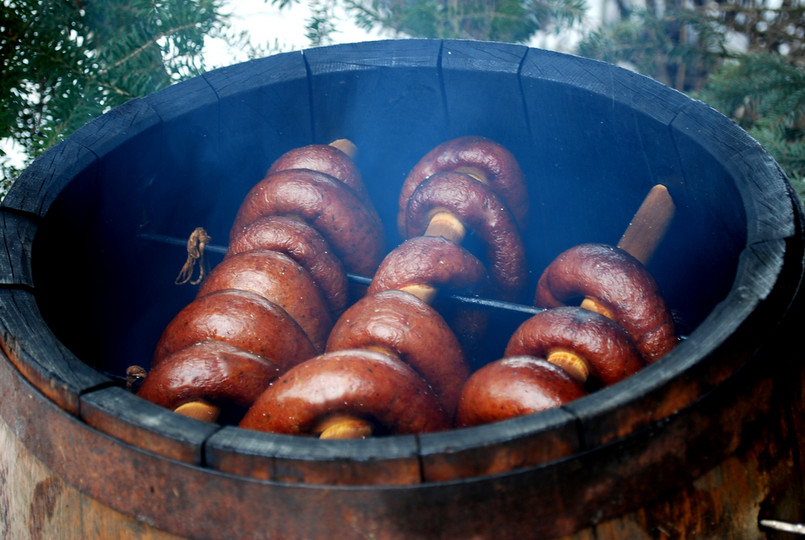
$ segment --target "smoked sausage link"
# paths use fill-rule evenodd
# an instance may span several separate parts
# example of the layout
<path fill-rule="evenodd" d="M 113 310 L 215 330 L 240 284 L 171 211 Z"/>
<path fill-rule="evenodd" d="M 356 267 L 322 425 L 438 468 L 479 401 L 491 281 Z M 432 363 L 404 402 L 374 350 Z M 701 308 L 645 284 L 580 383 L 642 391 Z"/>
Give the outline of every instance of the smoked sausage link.
<path fill-rule="evenodd" d="M 392 352 L 409 365 L 431 386 L 451 417 L 454 413 L 460 391 L 470 372 L 459 342 L 442 317 L 428 304 L 408 293 L 396 290 L 388 290 L 365 296 L 348 309 L 336 323 L 328 339 L 327 352 L 348 349 L 378 347 Z"/>
<path fill-rule="evenodd" d="M 151 365 L 153 369 L 172 353 L 198 342 L 212 340 L 223 341 L 268 359 L 286 369 L 315 355 L 316 350 L 303 330 L 287 312 L 279 306 L 252 292 L 244 290 L 224 289 L 197 298 L 180 311 L 165 329 L 157 345 Z"/>
<path fill-rule="evenodd" d="M 581 384 L 574 380 L 558 367 L 541 358 L 530 356 L 513 356 L 501 359 L 486 365 L 475 372 L 464 386 L 459 403 L 456 422 L 459 427 L 466 427 L 504 420 L 553 408 L 582 397 L 587 393 Z"/>
<path fill-rule="evenodd" d="M 592 243 L 575 246 L 560 254 L 545 270 L 539 280 L 534 301 L 535 305 L 547 308 L 560 306 L 573 299 L 590 298 L 603 307 L 609 316 L 624 328 L 633 338 L 647 363 L 655 362 L 675 347 L 679 340 L 672 315 L 668 309 L 659 287 L 649 272 L 639 261 L 623 250 L 609 245 Z"/>
<path fill-rule="evenodd" d="M 250 291 L 276 304 L 286 311 L 299 325 L 305 332 L 318 352 L 322 351 L 332 324 L 332 318 L 323 297 L 307 271 L 289 257 L 281 253 L 268 250 L 253 250 L 226 258 L 214 268 L 200 286 L 197 295 L 201 297 L 216 291 L 227 289 L 236 289 Z"/>
<path fill-rule="evenodd" d="M 450 425 L 447 415 L 433 392 L 411 367 L 400 361 L 380 352 L 361 349 L 354 349 L 323 354 L 294 367 L 277 380 L 258 398 L 240 423 L 240 427 L 275 433 L 296 434 L 311 434 L 314 426 L 328 416 L 345 413 L 355 417 L 363 417 L 382 427 L 382 431 L 391 434 L 421 433 L 448 429 Z"/>

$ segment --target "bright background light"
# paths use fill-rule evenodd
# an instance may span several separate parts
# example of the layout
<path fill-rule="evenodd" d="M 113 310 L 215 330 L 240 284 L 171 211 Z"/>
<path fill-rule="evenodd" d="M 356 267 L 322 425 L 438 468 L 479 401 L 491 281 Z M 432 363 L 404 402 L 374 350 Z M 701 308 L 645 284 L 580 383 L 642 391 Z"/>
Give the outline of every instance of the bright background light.
<path fill-rule="evenodd" d="M 269 0 L 231 0 L 225 4 L 223 12 L 228 15 L 232 33 L 237 34 L 244 32 L 249 36 L 248 41 L 252 46 L 274 53 L 308 48 L 312 45 L 306 36 L 306 22 L 312 18 L 311 2 L 295 3 L 281 10 L 271 4 Z M 206 37 L 204 57 L 206 66 L 210 69 L 245 61 L 250 58 L 250 51 L 248 47 L 237 49 L 226 43 L 224 39 Z M 335 43 L 347 43 L 373 40 L 391 37 L 375 30 L 369 31 L 359 28 L 349 16 L 342 11 L 336 11 L 331 22 L 335 29 L 331 37 Z"/>
<path fill-rule="evenodd" d="M 223 12 L 228 15 L 231 28 L 227 34 L 238 35 L 244 33 L 247 37 L 242 47 L 233 46 L 222 38 L 205 37 L 204 61 L 207 69 L 213 69 L 246 61 L 250 59 L 254 49 L 266 51 L 266 55 L 307 48 L 312 45 L 305 34 L 307 21 L 312 17 L 311 2 L 299 2 L 282 9 L 272 5 L 270 0 L 229 0 L 225 3 Z M 379 31 L 367 31 L 357 27 L 353 20 L 343 12 L 336 11 L 332 20 L 335 30 L 331 36 L 335 43 L 356 42 L 388 38 Z M 7 154 L 4 160 L 5 164 L 19 169 L 24 165 L 26 156 L 21 146 L 8 138 L 1 138 L 0 147 Z"/>

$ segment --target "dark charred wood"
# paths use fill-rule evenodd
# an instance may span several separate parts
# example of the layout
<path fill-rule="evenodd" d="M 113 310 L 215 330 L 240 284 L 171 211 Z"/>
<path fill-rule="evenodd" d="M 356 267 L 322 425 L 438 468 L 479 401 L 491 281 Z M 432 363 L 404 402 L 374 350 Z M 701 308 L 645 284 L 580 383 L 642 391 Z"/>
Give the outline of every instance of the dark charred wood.
<path fill-rule="evenodd" d="M 757 517 L 799 522 L 805 518 L 802 363 L 796 355 L 804 302 L 800 291 L 805 267 L 802 206 L 781 170 L 753 139 L 710 108 L 646 78 L 603 63 L 513 45 L 435 40 L 405 40 L 343 45 L 285 54 L 214 71 L 109 112 L 39 158 L 22 175 L 0 206 L 4 251 L 0 259 L 0 438 L 23 462 L 45 468 L 51 481 L 98 512 L 69 523 L 80 533 L 109 520 L 195 538 L 258 537 L 539 537 L 616 538 L 639 536 L 762 537 Z M 497 139 L 517 157 L 529 182 L 531 214 L 525 239 L 532 291 L 540 272 L 561 251 L 584 242 L 616 243 L 649 189 L 659 182 L 668 188 L 678 212 L 649 266 L 670 305 L 692 330 L 670 354 L 627 379 L 556 409 L 486 426 L 365 441 L 324 441 L 259 433 L 182 418 L 124 391 L 126 367 L 147 364 L 163 328 L 195 296 L 195 287 L 173 285 L 185 257 L 184 247 L 152 239 L 181 238 L 201 225 L 222 246 L 243 197 L 281 154 L 293 147 L 347 137 L 359 146 L 357 163 L 387 231 L 389 246 L 398 245 L 394 224 L 399 186 L 416 160 L 442 141 L 471 133 Z M 507 336 L 533 311 L 528 305 L 495 303 L 489 334 Z M 476 368 L 502 355 L 504 344 L 489 338 L 470 363 Z M 352 276 L 353 300 L 364 291 L 369 276 Z M 14 512 L 25 497 L 0 494 Z M 0 474 L 15 471 L 0 450 Z M 0 482 L 6 492 L 22 484 Z M 211 266 L 223 255 L 212 250 Z"/>

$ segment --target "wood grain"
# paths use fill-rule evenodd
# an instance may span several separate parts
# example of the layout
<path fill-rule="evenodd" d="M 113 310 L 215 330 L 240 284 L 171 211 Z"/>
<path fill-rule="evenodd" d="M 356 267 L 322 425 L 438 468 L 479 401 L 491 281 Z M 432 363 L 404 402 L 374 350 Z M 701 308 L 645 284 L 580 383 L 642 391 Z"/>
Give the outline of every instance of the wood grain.
<path fill-rule="evenodd" d="M 795 388 L 784 373 L 777 383 L 758 384 L 747 400 L 739 390 L 756 379 L 753 372 L 739 378 L 741 387 L 726 385 L 722 391 L 751 409 L 756 395 L 777 396 L 745 428 L 751 436 L 745 441 L 731 440 L 731 457 L 700 473 L 690 470 L 697 479 L 675 490 L 657 492 L 658 498 L 629 513 L 608 520 L 608 504 L 595 504 L 598 496 L 615 505 L 631 491 L 610 491 L 614 479 L 637 483 L 639 478 L 611 468 L 615 462 L 627 470 L 642 466 L 631 458 L 639 448 L 627 443 L 613 446 L 603 453 L 618 456 L 617 460 L 601 459 L 601 455 L 581 455 L 549 467 L 531 468 L 518 475 L 507 475 L 397 489 L 300 486 L 220 475 L 144 452 L 99 432 L 63 413 L 17 375 L 4 358 L 0 364 L 0 404 L 2 456 L 9 450 L 24 461 L 12 474 L 23 474 L 29 481 L 5 482 L 0 497 L 23 499 L 35 515 L 26 522 L 77 533 L 99 521 L 112 530 L 148 531 L 153 526 L 193 538 L 261 538 L 276 535 L 358 538 L 370 533 L 389 538 L 477 535 L 481 537 L 515 538 L 538 533 L 543 537 L 566 533 L 568 538 L 617 538 L 643 531 L 646 537 L 690 535 L 700 538 L 734 532 L 734 537 L 764 537 L 757 527 L 757 514 L 764 506 L 777 519 L 799 519 L 802 506 L 792 514 L 790 500 L 802 492 L 801 485 L 790 480 L 802 476 L 794 466 L 795 443 L 774 418 L 793 418 L 789 398 L 782 390 Z M 77 524 L 72 513 L 59 507 L 62 495 L 79 490 L 76 504 L 89 512 Z M 686 418 L 680 418 L 660 434 L 663 442 L 683 439 L 677 427 L 686 428 Z M 597 522 L 593 527 L 580 526 L 579 515 Z M 562 500 L 564 509 L 560 516 L 552 509 Z M 407 512 L 416 507 L 418 519 L 412 520 Z M 721 405 L 721 396 L 713 396 L 712 405 Z M 712 426 L 723 418 L 710 418 Z M 139 516 L 140 524 L 126 516 Z M 196 497 L 202 488 L 207 496 Z M 47 431 L 35 428 L 47 424 Z"/>
<path fill-rule="evenodd" d="M 49 468 L 27 449 L 15 436 L 6 423 L 0 419 L 0 510 L 0 537 L 36 540 L 45 540 L 57 538 L 65 540 L 105 540 L 111 538 L 138 540 L 177 540 L 178 536 L 155 528 L 140 520 L 117 511 L 82 493 Z"/>
<path fill-rule="evenodd" d="M 207 440 L 222 427 L 214 424 L 195 420 L 177 414 L 139 398 L 121 387 L 109 387 L 87 393 L 81 397 L 81 418 L 90 426 L 124 442 L 167 458 L 194 464 L 202 464 L 205 459 L 203 447 Z"/>
<path fill-rule="evenodd" d="M 28 215 L 14 213 L 7 210 L 0 210 L 0 246 L 5 247 L 0 253 L 0 285 L 11 285 L 23 287 L 33 287 L 33 279 L 30 261 L 33 241 L 37 228 L 37 222 Z"/>
<path fill-rule="evenodd" d="M 81 361 L 67 349 L 51 331 L 41 316 L 32 293 L 24 290 L 0 288 L 0 348 L 5 355 L 22 373 L 31 382 L 64 410 L 71 414 L 78 415 L 80 394 L 89 389 L 109 384 L 110 379 Z"/>
<path fill-rule="evenodd" d="M 310 437 L 281 436 L 228 427 L 210 437 L 205 447 L 206 462 L 213 469 L 242 476 L 289 483 L 309 483 L 325 485 L 407 485 L 420 483 L 422 474 L 420 468 L 417 440 L 415 436 L 401 436 L 383 440 L 379 439 L 331 441 L 316 440 Z"/>
<path fill-rule="evenodd" d="M 599 62 L 510 45 L 431 40 L 403 40 L 318 48 L 224 68 L 127 105 L 97 120 L 37 160 L 8 193 L 1 214 L 6 249 L 0 260 L 0 451 L 1 495 L 22 518 L 0 512 L 0 526 L 17 534 L 93 535 L 91 528 L 160 539 L 159 531 L 192 538 L 331 537 L 358 538 L 566 536 L 570 538 L 773 537 L 757 527 L 757 516 L 794 521 L 803 519 L 803 365 L 789 353 L 797 348 L 797 322 L 803 317 L 803 210 L 779 169 L 753 140 L 711 109 L 638 75 Z M 533 280 L 557 253 L 577 242 L 616 242 L 651 185 L 663 183 L 677 204 L 677 216 L 650 265 L 670 303 L 690 325 L 685 341 L 672 353 L 628 380 L 554 411 L 496 425 L 439 434 L 360 441 L 308 442 L 190 421 L 145 403 L 118 387 L 120 370 L 149 356 L 161 328 L 194 292 L 171 285 L 184 256 L 174 268 L 170 249 L 141 239 L 142 232 L 182 237 L 209 218 L 212 228 L 226 232 L 229 211 L 274 158 L 292 146 L 347 136 L 356 142 L 368 189 L 386 223 L 395 221 L 397 191 L 408 169 L 433 145 L 476 128 L 476 134 L 505 137 L 529 177 L 533 216 L 527 241 Z M 492 335 L 506 336 L 512 323 L 502 315 L 493 321 Z M 478 363 L 493 355 L 498 341 L 489 339 Z M 7 450 L 26 463 L 12 472 Z M 75 506 L 89 513 L 76 524 Z"/>

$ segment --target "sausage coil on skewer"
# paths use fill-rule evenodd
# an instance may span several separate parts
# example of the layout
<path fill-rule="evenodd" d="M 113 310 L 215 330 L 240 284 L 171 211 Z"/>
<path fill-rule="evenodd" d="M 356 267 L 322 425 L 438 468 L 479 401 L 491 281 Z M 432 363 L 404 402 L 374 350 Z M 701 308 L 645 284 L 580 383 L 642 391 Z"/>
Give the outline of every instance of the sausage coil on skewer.
<path fill-rule="evenodd" d="M 546 308 L 560 306 L 575 298 L 586 297 L 593 300 L 584 304 L 588 308 L 608 316 L 626 329 L 635 341 L 645 360 L 650 363 L 659 359 L 675 347 L 679 341 L 672 316 L 654 279 L 642 264 L 622 249 L 602 244 L 583 244 L 569 249 L 558 256 L 546 269 L 540 278 L 534 300 L 535 305 Z"/>
<path fill-rule="evenodd" d="M 459 167 L 468 174 L 448 170 L 407 182 L 411 192 L 404 194 L 406 237 L 411 237 L 382 260 L 365 297 L 343 313 L 336 323 L 328 339 L 326 356 L 337 351 L 379 351 L 414 368 L 435 391 L 451 420 L 454 415 L 459 391 L 470 372 L 458 341 L 440 315 L 428 305 L 439 287 L 477 287 L 486 281 L 486 271 L 478 260 L 458 245 L 469 228 L 488 244 L 497 284 L 504 294 L 511 296 L 522 288 L 526 273 L 524 251 L 513 217 L 486 182 L 491 181 L 509 195 L 515 186 L 524 194 L 524 185 L 516 161 L 513 167 L 519 174 L 503 171 L 502 162 L 511 169 L 512 157 L 507 152 L 505 160 L 498 154 L 486 156 L 484 163 L 477 151 L 494 143 L 476 138 L 468 138 L 444 149 L 467 146 L 459 162 L 446 162 L 450 168 Z M 333 428 L 335 437 L 358 437 L 374 433 L 371 425 L 361 419 L 361 410 L 337 414 L 337 420 L 329 421 L 325 435 Z M 283 411 L 269 411 L 278 396 L 259 400 L 249 412 L 242 426 L 257 427 L 253 419 L 289 414 Z M 265 397 L 281 391 L 274 389 L 287 382 L 282 379 L 266 391 Z M 317 357 L 293 369 L 298 372 L 319 361 Z M 280 429 L 273 423 L 264 423 L 258 429 L 275 430 Z"/>
<path fill-rule="evenodd" d="M 625 330 L 607 317 L 579 307 L 561 307 L 543 311 L 528 319 L 515 332 L 508 342 L 503 358 L 486 365 L 473 374 L 462 389 L 457 418 L 457 425 L 470 426 L 537 412 L 562 405 L 585 395 L 599 385 L 611 385 L 635 373 L 643 367 L 644 362 L 633 341 Z"/>
<path fill-rule="evenodd" d="M 309 360 L 289 370 L 259 397 L 240 423 L 240 427 L 276 433 L 321 435 L 331 427 L 330 420 L 345 414 L 351 418 L 363 418 L 380 428 L 382 433 L 419 433 L 446 429 L 451 425 L 440 403 L 426 383 L 406 364 L 379 352 L 363 349 L 354 349 L 328 353 Z"/>
<path fill-rule="evenodd" d="M 373 209 L 364 204 L 351 189 L 334 178 L 323 173 L 306 169 L 290 169 L 271 174 L 255 185 L 245 198 L 238 211 L 230 236 L 230 242 L 249 224 L 264 216 L 275 215 L 291 216 L 306 222 L 320 233 L 338 256 L 347 271 L 369 276 L 373 274 L 384 254 L 385 246 L 382 223 Z"/>
<path fill-rule="evenodd" d="M 435 281 L 441 286 L 472 286 L 486 279 L 486 273 L 479 261 L 456 244 L 442 238 L 420 237 L 404 243 L 385 257 L 369 288 L 371 292 L 347 309 L 334 325 L 327 342 L 327 354 L 343 351 L 368 350 L 379 351 L 395 361 L 410 366 L 434 395 L 448 420 L 453 418 L 460 389 L 470 372 L 458 340 L 442 317 L 427 303 L 433 296 Z M 348 411 L 343 411 L 330 421 L 324 436 L 344 438 L 363 437 L 376 433 L 376 427 L 358 411 L 353 411 L 358 417 L 350 417 Z M 268 414 L 260 409 L 271 405 L 268 397 L 254 404 L 248 415 L 253 418 Z M 254 424 L 248 421 L 245 425 L 263 429 L 274 429 L 274 424 Z M 272 409 L 271 415 L 291 414 Z M 396 423 L 385 427 L 397 433 Z M 348 355 L 342 361 L 349 362 L 352 357 Z M 284 383 L 282 378 L 274 386 Z M 318 361 L 318 357 L 305 363 Z M 274 395 L 270 388 L 266 394 Z"/>
<path fill-rule="evenodd" d="M 474 256 L 460 245 L 441 237 L 417 236 L 403 242 L 385 257 L 367 290 L 368 294 L 394 289 L 409 292 L 429 304 L 435 301 L 439 290 L 448 290 L 465 294 L 486 294 L 489 289 L 489 279 L 484 265 Z M 456 335 L 465 352 L 480 343 L 487 327 L 488 313 L 483 310 L 441 304 L 440 309 L 439 325 L 444 319 Z"/>
<path fill-rule="evenodd" d="M 659 185 L 652 188 L 638 210 L 616 248 L 595 244 L 577 246 L 560 255 L 542 274 L 535 297 L 535 305 L 548 308 L 525 322 L 512 334 L 502 359 L 488 364 L 472 375 L 462 391 L 457 418 L 459 425 L 469 426 L 502 420 L 562 405 L 584 395 L 591 383 L 605 386 L 617 382 L 639 370 L 646 360 L 655 360 L 670 350 L 678 339 L 673 331 L 672 320 L 653 281 L 641 262 L 650 260 L 673 218 L 675 208 L 667 189 Z M 632 327 L 633 335 L 613 320 L 627 320 L 646 316 L 645 326 Z M 644 340 L 641 352 L 634 341 L 645 331 L 658 328 L 653 339 Z M 574 297 L 583 298 L 582 307 L 557 307 Z"/>
<path fill-rule="evenodd" d="M 486 246 L 486 258 L 490 266 L 490 287 L 483 285 L 483 294 L 499 299 L 515 300 L 520 293 L 527 276 L 525 252 L 516 221 L 524 222 L 527 209 L 527 195 L 522 172 L 514 156 L 496 142 L 480 137 L 467 136 L 445 142 L 426 155 L 409 174 L 400 193 L 398 223 L 402 235 L 410 240 L 419 237 L 440 237 L 458 244 L 462 243 L 467 234 L 472 234 Z M 454 314 L 446 315 L 468 351 L 477 349 L 487 328 L 488 312 L 464 307 L 456 309 Z M 432 296 L 435 292 L 417 291 L 417 295 L 428 294 Z M 515 209 L 516 217 L 512 215 L 511 207 Z"/>
<path fill-rule="evenodd" d="M 138 390 L 137 395 L 156 404 L 169 408 L 180 414 L 207 421 L 216 421 L 222 411 L 232 413 L 233 409 L 246 409 L 281 372 L 279 367 L 268 359 L 222 341 L 203 341 L 173 352 L 152 369 Z"/>
<path fill-rule="evenodd" d="M 525 355 L 507 357 L 486 365 L 476 371 L 463 387 L 456 416 L 456 426 L 461 427 L 468 427 L 500 421 L 557 407 L 588 394 L 582 384 L 568 375 L 564 370 L 542 358 Z"/>
<path fill-rule="evenodd" d="M 169 324 L 158 343 L 151 369 L 137 393 L 141 397 L 158 404 L 172 408 L 178 413 L 209 421 L 215 421 L 221 412 L 231 411 L 230 402 L 245 410 L 281 371 L 306 359 L 322 350 L 332 321 L 317 288 L 304 269 L 282 253 L 265 250 L 252 250 L 224 259 L 204 281 L 195 300 L 186 306 Z M 253 358 L 271 362 L 273 370 L 270 377 L 262 375 L 262 363 Z M 291 282 L 305 300 L 301 302 L 283 288 Z M 209 355 L 213 347 L 216 352 L 214 364 Z M 239 384 L 245 387 L 239 395 L 235 389 Z M 248 355 L 252 358 L 247 362 L 242 359 Z M 281 279 L 272 278 L 277 272 Z M 192 381 L 193 391 L 187 387 Z"/>
<path fill-rule="evenodd" d="M 672 320 L 653 280 L 643 266 L 643 262 L 650 260 L 670 224 L 675 208 L 667 189 L 659 184 L 650 190 L 616 248 L 597 244 L 578 245 L 559 256 L 542 274 L 535 297 L 535 304 L 547 308 L 522 324 L 511 337 L 502 359 L 489 364 L 474 374 L 463 388 L 457 422 L 466 426 L 501 420 L 561 405 L 584 395 L 584 384 L 610 385 L 634 374 L 647 361 L 655 360 L 673 348 L 678 339 L 673 331 Z M 556 307 L 573 298 L 583 299 L 581 307 Z M 631 334 L 614 320 L 634 323 Z M 648 338 L 643 334 L 654 329 L 654 335 Z M 634 341 L 643 337 L 640 349 Z M 579 387 L 573 392 L 569 380 Z"/>
<path fill-rule="evenodd" d="M 472 291 L 485 288 L 487 280 L 487 273 L 482 263 L 475 257 L 459 245 L 440 237 L 417 236 L 407 240 L 386 255 L 374 276 L 367 290 L 368 294 L 394 289 L 407 291 L 430 303 L 439 288 L 461 291 Z"/>
<path fill-rule="evenodd" d="M 412 294 L 397 290 L 387 290 L 365 296 L 348 309 L 335 325 L 328 339 L 327 352 L 360 348 L 381 350 L 392 354 L 410 366 L 429 384 L 451 418 L 455 411 L 459 393 L 470 372 L 458 340 L 439 314 L 428 304 Z"/>
<path fill-rule="evenodd" d="M 524 286 L 527 276 L 525 249 L 513 218 L 507 208 L 489 187 L 465 174 L 454 172 L 441 172 L 421 182 L 409 198 L 406 213 L 406 238 L 424 235 L 434 236 L 438 234 L 431 231 L 435 216 L 446 213 L 458 220 L 463 227 L 472 231 L 485 243 L 490 267 L 489 271 L 493 285 L 499 293 L 500 298 L 510 300 L 516 297 Z"/>
<path fill-rule="evenodd" d="M 511 337 L 504 352 L 504 357 L 524 355 L 541 357 L 565 369 L 571 377 L 584 384 L 590 377 L 602 385 L 609 386 L 635 373 L 644 367 L 645 363 L 632 338 L 623 328 L 607 317 L 579 307 L 560 307 L 543 311 L 533 316 L 520 325 Z"/>
<path fill-rule="evenodd" d="M 170 355 L 182 349 L 202 341 L 216 340 L 229 343 L 247 351 L 270 359 L 285 369 L 315 355 L 316 350 L 303 330 L 289 314 L 278 305 L 250 291 L 233 289 L 223 289 L 195 299 L 178 313 L 165 329 L 157 345 L 151 365 L 153 369 Z"/>
<path fill-rule="evenodd" d="M 520 228 L 524 230 L 529 201 L 522 171 L 515 157 L 504 147 L 498 143 L 487 138 L 478 136 L 464 136 L 444 142 L 431 150 L 416 164 L 406 178 L 399 194 L 398 211 L 398 226 L 401 236 L 406 237 L 406 211 L 410 197 L 421 182 L 439 172 L 452 171 L 465 173 L 482 182 L 489 185 L 510 210 Z"/>
<path fill-rule="evenodd" d="M 351 188 L 355 193 L 367 206 L 372 207 L 362 176 L 353 159 L 358 149 L 349 140 L 340 139 L 329 144 L 313 144 L 291 149 L 274 161 L 266 174 L 268 176 L 283 170 L 296 169 L 307 169 L 317 171 L 328 175 L 338 180 Z"/>
<path fill-rule="evenodd" d="M 294 319 L 305 332 L 317 350 L 322 351 L 332 324 L 332 320 L 323 297 L 310 276 L 303 268 L 290 258 L 281 253 L 268 250 L 253 250 L 227 258 L 214 268 L 199 288 L 197 296 L 202 297 L 213 292 L 225 289 L 234 289 L 250 291 L 280 306 Z"/>
<path fill-rule="evenodd" d="M 305 218 L 318 225 L 326 224 L 325 231 L 343 247 L 355 241 L 356 225 L 373 226 L 377 219 L 357 168 L 351 158 L 355 146 L 343 140 L 331 145 L 311 145 L 289 151 L 273 163 L 268 174 L 281 189 L 280 211 L 288 215 L 274 215 L 257 205 L 243 204 L 261 216 L 254 220 L 242 220 L 232 229 L 230 245 L 223 261 L 203 283 L 195 300 L 175 317 L 159 341 L 142 396 L 167 403 L 166 393 L 154 393 L 153 388 L 170 388 L 183 396 L 188 394 L 174 383 L 183 376 L 191 377 L 198 388 L 193 401 L 182 403 L 178 412 L 213 421 L 220 410 L 218 394 L 227 383 L 220 378 L 222 373 L 248 379 L 259 363 L 242 361 L 242 355 L 251 352 L 276 361 L 283 371 L 323 350 L 333 315 L 345 310 L 347 299 L 347 283 L 344 268 L 325 239 Z M 224 366 L 200 372 L 198 365 L 202 357 L 188 356 L 192 350 L 208 359 L 211 345 L 196 346 L 202 340 L 213 340 L 218 346 L 238 347 L 242 354 L 218 353 L 219 364 L 229 358 L 235 367 L 253 370 L 247 373 L 227 371 Z M 247 407 L 270 382 L 264 377 L 259 393 L 252 384 L 248 403 L 240 401 L 239 406 Z M 294 195 L 292 179 L 315 177 L 311 182 L 299 181 L 300 189 Z M 328 200 L 318 206 L 311 202 L 310 191 Z M 383 233 L 374 230 L 371 242 L 376 246 Z M 206 374 L 211 379 L 205 382 L 199 373 Z M 347 215 L 332 215 L 339 209 Z M 347 231 L 338 230 L 346 224 Z"/>
<path fill-rule="evenodd" d="M 341 351 L 347 353 L 341 357 L 345 364 L 353 360 L 355 351 L 371 351 L 383 353 L 388 362 L 395 362 L 406 366 L 419 379 L 410 383 L 417 393 L 423 384 L 435 400 L 446 422 L 452 422 L 460 389 L 470 372 L 458 340 L 441 317 L 428 303 L 411 293 L 400 290 L 390 289 L 370 293 L 345 311 L 335 324 L 328 339 L 326 356 Z M 401 433 L 400 424 L 387 419 L 368 418 L 363 411 L 351 409 L 342 411 L 327 421 L 327 427 L 319 430 L 325 438 L 354 438 L 377 434 L 378 427 L 382 432 Z M 260 423 L 250 420 L 240 425 L 254 429 L 275 430 L 278 416 L 296 414 L 293 409 L 284 410 L 274 407 L 277 390 L 271 390 L 275 386 L 286 384 L 285 379 L 279 379 L 253 406 L 247 415 L 253 419 L 271 414 L 276 420 L 271 423 Z M 441 239 L 431 239 L 435 243 L 447 243 L 452 254 L 461 248 Z M 380 372 L 362 373 L 364 377 L 386 377 Z M 320 356 L 302 363 L 294 371 L 309 363 L 318 363 Z M 413 283 L 402 274 L 395 274 L 404 283 Z M 300 388 L 299 401 L 307 400 Z M 416 291 L 429 289 L 427 287 L 413 287 Z M 367 386 L 359 391 L 371 391 Z M 434 272 L 422 271 L 426 276 Z M 454 272 L 457 267 L 448 265 Z M 374 425 L 379 420 L 382 426 Z M 417 251 L 403 251 L 410 254 Z M 367 395 L 364 399 L 374 399 Z M 285 418 L 286 423 L 293 421 Z"/>
<path fill-rule="evenodd" d="M 230 242 L 225 257 L 230 257 L 246 251 L 265 249 L 286 254 L 307 270 L 325 298 L 333 314 L 339 314 L 345 309 L 348 299 L 348 281 L 341 262 L 332 251 L 329 245 L 315 229 L 301 221 L 283 216 L 267 216 L 258 219 L 242 228 Z"/>

